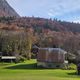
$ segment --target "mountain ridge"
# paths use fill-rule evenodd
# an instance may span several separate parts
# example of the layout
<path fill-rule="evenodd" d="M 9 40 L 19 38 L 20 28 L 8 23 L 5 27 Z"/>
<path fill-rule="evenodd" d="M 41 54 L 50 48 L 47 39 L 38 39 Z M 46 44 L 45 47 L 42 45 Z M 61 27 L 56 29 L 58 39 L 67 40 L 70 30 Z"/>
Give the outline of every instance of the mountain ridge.
<path fill-rule="evenodd" d="M 10 6 L 6 0 L 0 0 L 0 17 L 4 16 L 8 17 L 9 16 L 13 17 L 14 15 L 16 17 L 20 17 L 18 13 Z"/>

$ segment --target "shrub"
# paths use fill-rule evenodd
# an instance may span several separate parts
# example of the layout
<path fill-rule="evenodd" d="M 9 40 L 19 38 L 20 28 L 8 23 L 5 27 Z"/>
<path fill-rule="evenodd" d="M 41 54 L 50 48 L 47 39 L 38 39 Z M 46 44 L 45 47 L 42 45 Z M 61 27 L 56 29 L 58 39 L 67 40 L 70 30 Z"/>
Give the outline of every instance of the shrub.
<path fill-rule="evenodd" d="M 70 63 L 68 67 L 69 70 L 76 70 L 77 68 L 77 66 L 75 64 L 71 63 Z"/>
<path fill-rule="evenodd" d="M 66 70 L 76 70 L 77 68 L 77 66 L 75 64 L 71 63 L 69 64 L 64 64 L 64 67 L 61 69 Z"/>

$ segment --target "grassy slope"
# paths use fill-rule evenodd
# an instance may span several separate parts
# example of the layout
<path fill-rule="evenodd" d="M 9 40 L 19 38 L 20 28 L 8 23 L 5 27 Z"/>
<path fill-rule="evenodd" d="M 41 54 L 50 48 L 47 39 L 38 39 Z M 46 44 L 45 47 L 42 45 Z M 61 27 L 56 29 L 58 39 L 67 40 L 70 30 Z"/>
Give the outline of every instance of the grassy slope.
<path fill-rule="evenodd" d="M 36 65 L 33 64 L 37 62 L 34 60 L 30 60 L 32 61 L 27 61 L 23 63 L 15 64 L 10 64 L 0 63 L 0 80 L 80 80 L 80 77 L 76 75 L 75 74 L 75 70 L 67 70 L 53 69 L 55 70 L 51 69 L 39 69 L 37 68 L 36 70 Z"/>

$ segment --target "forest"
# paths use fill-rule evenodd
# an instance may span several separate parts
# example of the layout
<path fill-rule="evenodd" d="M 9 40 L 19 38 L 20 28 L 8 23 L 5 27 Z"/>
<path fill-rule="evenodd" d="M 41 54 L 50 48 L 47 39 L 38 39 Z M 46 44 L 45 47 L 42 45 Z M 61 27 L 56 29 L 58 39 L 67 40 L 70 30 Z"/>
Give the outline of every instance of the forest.
<path fill-rule="evenodd" d="M 33 45 L 35 45 L 39 47 L 46 47 L 61 48 L 68 52 L 67 57 L 67 58 L 70 62 L 74 62 L 75 63 L 79 62 L 80 58 L 79 60 L 80 52 L 80 24 L 78 23 L 73 23 L 62 21 L 55 19 L 51 20 L 53 19 L 47 19 L 36 17 L 37 18 L 33 17 L 22 17 L 18 18 L 14 17 L 0 17 L 0 52 L 2 52 L 2 55 L 16 56 L 18 60 L 23 61 L 26 59 L 30 59 L 34 56 L 36 59 L 35 53 L 34 55 L 31 51 Z"/>

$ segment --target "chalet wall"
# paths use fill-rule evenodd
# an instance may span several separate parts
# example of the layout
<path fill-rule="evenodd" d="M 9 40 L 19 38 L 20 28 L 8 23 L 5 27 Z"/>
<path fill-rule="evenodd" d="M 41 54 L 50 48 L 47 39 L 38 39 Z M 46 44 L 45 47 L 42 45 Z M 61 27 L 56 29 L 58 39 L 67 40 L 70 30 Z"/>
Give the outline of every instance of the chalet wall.
<path fill-rule="evenodd" d="M 65 58 L 65 51 L 59 48 L 54 48 L 56 49 L 52 48 L 42 48 L 41 50 L 40 48 L 37 56 L 37 65 L 40 66 L 47 68 L 62 68 L 64 66 Z"/>

